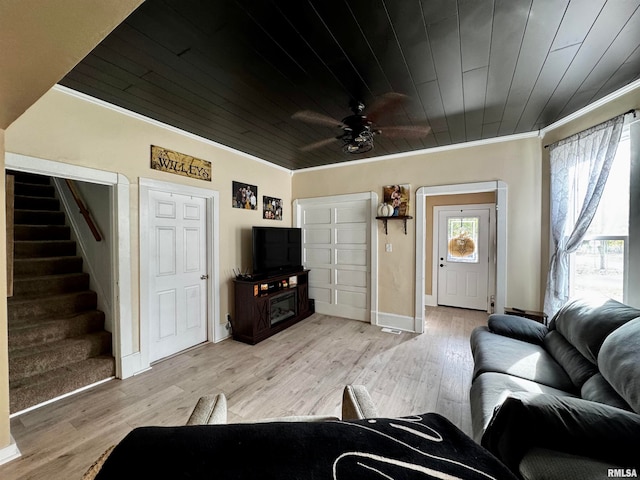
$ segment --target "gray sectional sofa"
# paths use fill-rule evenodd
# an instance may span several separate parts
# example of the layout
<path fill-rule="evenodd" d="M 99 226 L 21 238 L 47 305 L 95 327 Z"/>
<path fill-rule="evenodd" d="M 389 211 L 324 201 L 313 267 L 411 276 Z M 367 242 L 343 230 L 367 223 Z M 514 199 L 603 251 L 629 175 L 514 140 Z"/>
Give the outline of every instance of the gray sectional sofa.
<path fill-rule="evenodd" d="M 503 461 L 514 472 L 526 479 L 584 479 L 617 476 L 632 477 L 640 475 L 640 311 L 612 300 L 602 301 L 572 300 L 554 316 L 548 327 L 528 319 L 510 315 L 490 315 L 487 326 L 475 328 L 470 339 L 475 369 L 470 394 L 474 439 Z"/>

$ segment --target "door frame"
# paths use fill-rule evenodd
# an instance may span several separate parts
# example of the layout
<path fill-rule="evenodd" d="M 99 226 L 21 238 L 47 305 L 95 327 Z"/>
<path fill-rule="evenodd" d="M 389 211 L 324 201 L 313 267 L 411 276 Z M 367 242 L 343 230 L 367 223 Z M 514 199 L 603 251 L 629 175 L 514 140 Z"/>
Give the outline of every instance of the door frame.
<path fill-rule="evenodd" d="M 373 325 L 378 325 L 378 265 L 377 252 L 378 248 L 377 225 L 372 219 L 375 219 L 378 203 L 378 195 L 374 192 L 363 192 L 365 193 L 347 194 L 308 198 L 296 199 L 293 203 L 293 227 L 301 227 L 303 223 L 302 218 L 302 209 L 303 205 L 325 205 L 329 203 L 360 201 L 364 200 L 369 201 L 370 217 L 370 230 L 369 235 L 370 241 L 369 245 L 370 249 L 370 276 L 369 280 L 370 290 L 370 323 Z"/>
<path fill-rule="evenodd" d="M 415 304 L 415 333 L 424 333 L 425 309 L 426 305 L 425 298 L 425 278 L 426 270 L 425 259 L 426 237 L 426 197 L 434 195 L 447 195 L 490 192 L 496 192 L 496 257 L 495 282 L 496 286 L 494 308 L 495 313 L 503 313 L 505 307 L 507 288 L 506 256 L 507 252 L 507 201 L 508 187 L 506 182 L 498 180 L 486 182 L 432 186 L 421 186 L 416 192 L 416 246 L 415 251 L 416 255 Z"/>
<path fill-rule="evenodd" d="M 432 262 L 432 295 L 425 295 L 425 305 L 434 306 L 438 305 L 438 281 L 439 271 L 437 258 L 439 251 L 439 236 L 440 232 L 439 221 L 439 215 L 441 211 L 466 210 L 489 210 L 489 265 L 487 281 L 487 306 L 486 311 L 489 312 L 490 306 L 489 298 L 495 294 L 495 279 L 496 233 L 495 229 L 496 221 L 496 204 L 492 203 L 484 204 L 444 205 L 434 207 L 432 234 L 433 238 L 432 247 L 433 251 Z"/>
<path fill-rule="evenodd" d="M 114 281 L 112 295 L 114 300 L 113 313 L 112 347 L 116 363 L 116 376 L 123 379 L 137 373 L 137 344 L 134 344 L 131 289 L 131 257 L 130 212 L 129 199 L 130 181 L 122 174 L 59 162 L 10 152 L 5 153 L 5 168 L 17 171 L 64 178 L 79 181 L 111 186 L 112 234 L 110 240 L 112 244 L 114 262 L 112 266 L 112 277 Z"/>
<path fill-rule="evenodd" d="M 141 363 L 146 369 L 151 368 L 149 359 L 151 338 L 150 331 L 151 325 L 148 306 L 150 297 L 148 277 L 150 265 L 150 260 L 147 254 L 143 254 L 143 248 L 150 240 L 149 227 L 149 192 L 153 190 L 202 198 L 206 199 L 206 223 L 207 237 L 206 244 L 207 268 L 210 278 L 210 282 L 207 291 L 207 342 L 215 343 L 224 339 L 223 327 L 220 323 L 219 255 L 219 192 L 197 187 L 145 178 L 140 177 L 139 182 L 139 225 L 140 233 L 139 237 L 140 285 L 140 343 Z"/>

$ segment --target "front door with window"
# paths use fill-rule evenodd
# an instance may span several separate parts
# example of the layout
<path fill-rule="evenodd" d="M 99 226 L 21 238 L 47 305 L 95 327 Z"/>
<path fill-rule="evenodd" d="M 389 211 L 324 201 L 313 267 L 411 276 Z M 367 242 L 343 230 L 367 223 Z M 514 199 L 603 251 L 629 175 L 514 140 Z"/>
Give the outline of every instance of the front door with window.
<path fill-rule="evenodd" d="M 207 341 L 207 277 L 206 242 L 206 199 L 151 190 L 149 190 L 149 245 L 140 246 L 142 251 L 148 250 L 149 260 L 149 278 L 150 350 L 150 361 L 153 362 L 203 342 Z"/>
<path fill-rule="evenodd" d="M 490 224 L 490 208 L 476 209 L 462 209 L 440 210 L 438 214 L 438 287 L 437 292 L 438 304 L 442 305 L 481 310 L 487 310 L 488 304 Z"/>

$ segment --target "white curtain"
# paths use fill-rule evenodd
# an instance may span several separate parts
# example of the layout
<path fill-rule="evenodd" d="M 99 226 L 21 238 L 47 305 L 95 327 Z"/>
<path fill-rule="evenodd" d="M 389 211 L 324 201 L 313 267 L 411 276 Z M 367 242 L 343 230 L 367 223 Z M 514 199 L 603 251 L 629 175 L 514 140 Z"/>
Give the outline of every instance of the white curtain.
<path fill-rule="evenodd" d="M 613 119 L 560 141 L 550 146 L 551 206 L 550 216 L 552 239 L 552 251 L 545 295 L 544 310 L 550 319 L 569 298 L 569 255 L 578 249 L 590 225 L 598 206 L 621 136 L 624 119 L 624 114 Z"/>

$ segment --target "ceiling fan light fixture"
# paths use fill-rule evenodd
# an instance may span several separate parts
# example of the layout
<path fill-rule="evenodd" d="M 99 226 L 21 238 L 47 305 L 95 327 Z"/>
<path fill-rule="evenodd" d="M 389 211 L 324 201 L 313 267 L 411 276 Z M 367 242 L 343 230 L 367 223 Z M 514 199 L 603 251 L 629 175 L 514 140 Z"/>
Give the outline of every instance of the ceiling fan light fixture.
<path fill-rule="evenodd" d="M 359 147 L 359 145 L 354 143 L 347 143 L 345 147 L 347 153 L 358 153 Z"/>
<path fill-rule="evenodd" d="M 372 142 L 373 140 L 374 132 L 372 132 L 369 126 L 363 126 L 358 132 L 357 134 L 353 135 L 353 142 L 359 143 Z"/>
<path fill-rule="evenodd" d="M 358 154 L 365 153 L 373 149 L 373 138 L 376 132 L 372 132 L 369 126 L 365 125 L 358 130 L 351 133 L 351 135 L 344 135 L 344 141 L 343 152 L 351 154 Z"/>
<path fill-rule="evenodd" d="M 394 138 L 421 138 L 429 134 L 430 128 L 422 126 L 393 126 L 380 128 L 376 125 L 378 120 L 383 114 L 387 115 L 393 110 L 398 108 L 401 102 L 407 99 L 406 95 L 391 92 L 376 99 L 373 106 L 367 115 L 362 114 L 365 108 L 364 102 L 356 101 L 350 101 L 350 107 L 353 114 L 343 118 L 340 122 L 321 113 L 304 110 L 293 114 L 293 118 L 321 125 L 332 126 L 337 123 L 343 134 L 328 139 L 316 142 L 300 149 L 306 151 L 325 146 L 335 140 L 342 141 L 342 151 L 346 154 L 360 154 L 368 152 L 374 149 L 374 136 L 382 134 Z"/>
<path fill-rule="evenodd" d="M 365 139 L 364 141 L 357 141 L 357 139 L 353 139 L 345 143 L 343 147 L 343 152 L 350 154 L 358 154 L 365 153 L 373 149 L 373 138 L 369 139 Z"/>

